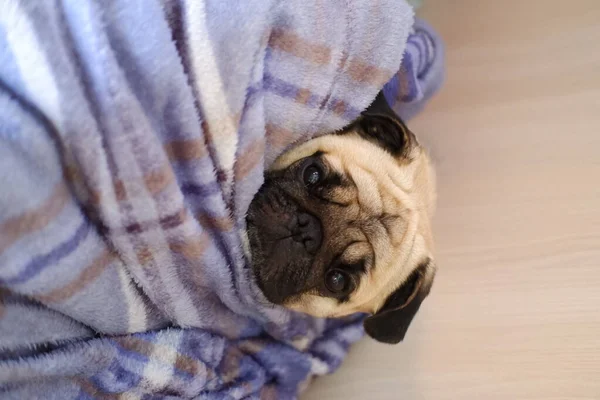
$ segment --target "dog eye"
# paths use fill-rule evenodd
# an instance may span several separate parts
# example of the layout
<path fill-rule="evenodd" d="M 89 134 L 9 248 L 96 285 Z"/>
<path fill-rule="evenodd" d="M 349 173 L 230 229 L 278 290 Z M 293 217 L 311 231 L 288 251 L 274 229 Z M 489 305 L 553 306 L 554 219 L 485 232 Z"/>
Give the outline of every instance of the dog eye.
<path fill-rule="evenodd" d="M 335 294 L 339 294 L 345 292 L 348 288 L 350 284 L 350 278 L 347 273 L 340 270 L 333 270 L 328 272 L 325 279 L 325 285 L 327 289 L 331 292 Z"/>
<path fill-rule="evenodd" d="M 305 169 L 303 173 L 303 181 L 306 186 L 312 186 L 318 183 L 321 179 L 322 173 L 320 169 L 315 165 L 313 164 L 314 165 L 310 165 L 306 168 Z"/>

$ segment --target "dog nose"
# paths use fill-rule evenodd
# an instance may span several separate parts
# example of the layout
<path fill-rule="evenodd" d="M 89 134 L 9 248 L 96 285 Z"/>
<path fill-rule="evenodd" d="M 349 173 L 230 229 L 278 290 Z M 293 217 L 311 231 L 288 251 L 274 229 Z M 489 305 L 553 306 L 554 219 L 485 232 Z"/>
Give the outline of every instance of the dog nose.
<path fill-rule="evenodd" d="M 294 228 L 294 234 L 293 239 L 297 242 L 302 242 L 304 245 L 307 252 L 313 254 L 320 248 L 322 240 L 322 231 L 320 221 L 312 215 L 307 213 L 301 213 L 297 215 L 297 225 L 295 230 Z"/>

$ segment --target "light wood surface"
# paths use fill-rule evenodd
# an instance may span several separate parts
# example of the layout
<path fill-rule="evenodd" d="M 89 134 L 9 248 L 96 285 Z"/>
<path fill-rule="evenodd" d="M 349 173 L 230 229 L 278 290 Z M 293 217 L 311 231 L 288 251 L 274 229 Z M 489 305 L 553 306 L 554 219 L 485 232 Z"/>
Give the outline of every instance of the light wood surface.
<path fill-rule="evenodd" d="M 410 126 L 430 148 L 436 161 L 439 181 L 439 203 L 435 223 L 439 272 L 430 298 L 424 303 L 403 344 L 391 347 L 366 339 L 355 346 L 338 373 L 316 380 L 302 399 L 503 400 L 531 399 L 548 400 L 600 399 L 600 0 L 578 1 L 550 0 L 426 0 L 421 13 L 441 34 L 447 44 L 448 79 L 442 91 Z"/>

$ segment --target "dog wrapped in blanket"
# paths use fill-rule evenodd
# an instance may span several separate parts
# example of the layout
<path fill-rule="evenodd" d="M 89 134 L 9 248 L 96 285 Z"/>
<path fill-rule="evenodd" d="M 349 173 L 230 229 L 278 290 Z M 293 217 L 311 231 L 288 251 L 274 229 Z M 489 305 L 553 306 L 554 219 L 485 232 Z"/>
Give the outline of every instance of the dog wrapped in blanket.
<path fill-rule="evenodd" d="M 356 216 L 358 241 L 372 240 L 373 250 L 334 241 L 326 219 L 330 205 L 319 211 L 304 203 L 298 222 L 312 238 L 298 242 L 310 257 L 321 260 L 318 268 L 294 277 L 297 289 L 273 290 L 275 282 L 286 282 L 266 253 L 269 231 L 258 226 L 261 197 L 279 195 L 272 187 L 293 184 L 282 176 L 299 170 L 304 154 L 316 163 L 304 169 L 308 187 L 337 174 L 341 184 L 351 184 L 340 155 L 324 134 L 340 131 L 339 140 L 355 141 L 371 132 L 364 145 L 368 153 L 408 173 L 413 157 L 427 164 L 411 133 L 386 110 L 379 126 L 405 144 L 384 151 L 368 115 L 363 113 L 381 90 L 396 113 L 410 118 L 438 87 L 442 76 L 442 47 L 429 27 L 413 20 L 412 10 L 403 0 L 356 1 L 88 0 L 36 1 L 0 0 L 0 397 L 9 399 L 174 398 L 224 399 L 228 398 L 294 399 L 311 377 L 331 372 L 340 364 L 349 346 L 363 335 L 364 312 L 377 312 L 366 323 L 367 332 L 382 341 L 394 342 L 401 338 L 408 318 L 396 316 L 412 314 L 431 282 L 433 264 L 424 227 L 426 212 L 411 205 L 425 205 L 412 194 L 405 198 L 379 194 L 380 206 L 358 197 L 357 204 L 374 206 L 365 214 L 350 206 Z M 421 232 L 414 252 L 402 249 L 403 238 L 391 238 L 388 255 L 367 225 L 368 216 L 384 215 L 393 202 L 388 222 L 395 232 Z M 326 248 L 345 251 L 326 272 Z M 400 187 L 419 185 L 420 179 L 410 173 Z M 308 271 L 308 255 L 295 265 Z M 357 187 L 346 186 L 347 196 L 357 195 Z M 329 152 L 317 155 L 313 142 Z M 391 255 L 406 257 L 392 266 Z M 390 295 L 400 287 L 410 295 Z M 282 200 L 300 205 L 299 196 Z"/>

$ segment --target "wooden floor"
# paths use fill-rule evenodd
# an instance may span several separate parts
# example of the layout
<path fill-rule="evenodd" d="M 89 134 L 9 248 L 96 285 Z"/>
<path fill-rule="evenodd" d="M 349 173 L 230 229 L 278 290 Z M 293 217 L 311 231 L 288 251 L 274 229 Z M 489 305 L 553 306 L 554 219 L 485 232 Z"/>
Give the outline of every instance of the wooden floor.
<path fill-rule="evenodd" d="M 317 380 L 307 391 L 303 399 L 500 400 L 536 399 L 549 400 L 600 399 L 600 0 L 579 1 L 549 0 L 426 0 L 420 14 L 435 26 L 447 43 L 448 78 L 443 90 L 410 126 L 430 148 L 436 161 L 439 179 L 439 205 L 435 223 L 439 272 L 431 296 L 424 304 L 403 345 L 386 346 L 367 339 L 356 345 L 338 373 Z"/>

